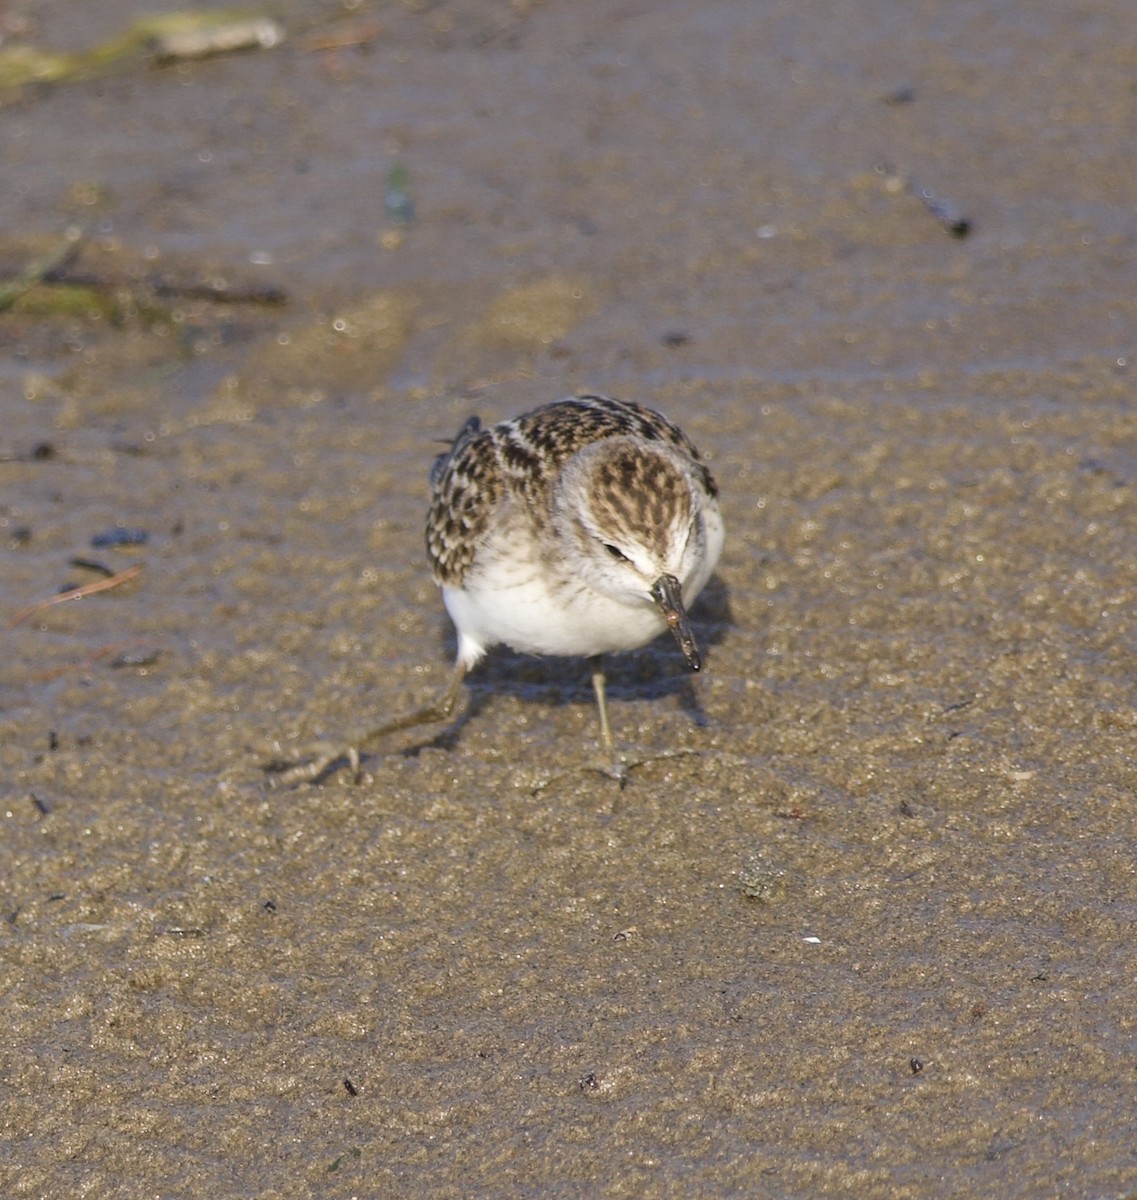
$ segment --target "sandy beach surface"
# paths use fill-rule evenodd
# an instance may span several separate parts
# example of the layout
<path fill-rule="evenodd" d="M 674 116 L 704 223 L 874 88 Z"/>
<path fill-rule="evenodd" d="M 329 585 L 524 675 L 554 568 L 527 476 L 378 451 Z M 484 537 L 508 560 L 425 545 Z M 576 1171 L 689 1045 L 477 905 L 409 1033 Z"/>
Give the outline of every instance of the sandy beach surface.
<path fill-rule="evenodd" d="M 272 48 L 158 63 L 147 38 L 94 71 L 0 91 L 0 287 L 59 260 L 0 310 L 0 1189 L 8 1197 L 1023 1197 L 1132 1197 L 1137 889 L 1137 523 L 1136 20 L 1131 0 L 1061 4 L 533 0 L 282 0 L 264 11 L 284 36 Z M 447 681 L 455 643 L 421 544 L 429 462 L 472 412 L 493 421 L 585 388 L 639 400 L 677 420 L 706 454 L 722 490 L 728 540 L 718 573 L 693 613 L 707 669 L 693 678 L 669 638 L 610 662 L 611 719 L 632 765 L 625 788 L 603 775 L 586 664 L 497 653 L 471 677 L 456 721 L 399 736 L 316 785 L 276 788 L 261 765 L 422 702 Z M 0 7 L 2 45 L 77 54 L 115 39 L 160 5 L 12 1 Z M 31 609 L 63 588 L 103 583 L 102 591 Z"/>

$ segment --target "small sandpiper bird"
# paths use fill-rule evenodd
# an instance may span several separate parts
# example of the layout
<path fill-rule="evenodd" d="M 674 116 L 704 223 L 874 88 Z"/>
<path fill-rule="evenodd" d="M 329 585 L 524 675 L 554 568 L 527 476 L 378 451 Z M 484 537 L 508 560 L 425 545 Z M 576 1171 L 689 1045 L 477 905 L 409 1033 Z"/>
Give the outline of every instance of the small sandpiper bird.
<path fill-rule="evenodd" d="M 590 657 L 603 745 L 615 755 L 607 709 L 602 655 L 642 646 L 670 629 L 689 667 L 698 672 L 702 663 L 686 610 L 711 577 L 725 540 L 715 483 L 690 439 L 664 416 L 640 405 L 596 395 L 582 395 L 552 403 L 486 429 L 472 416 L 430 471 L 432 498 L 426 524 L 426 551 L 458 636 L 457 660 L 449 685 L 433 703 L 377 726 L 349 745 L 313 747 L 311 758 L 284 771 L 284 782 L 317 778 L 343 757 L 358 771 L 359 752 L 388 733 L 449 717 L 466 674 L 497 643 L 528 654 Z"/>

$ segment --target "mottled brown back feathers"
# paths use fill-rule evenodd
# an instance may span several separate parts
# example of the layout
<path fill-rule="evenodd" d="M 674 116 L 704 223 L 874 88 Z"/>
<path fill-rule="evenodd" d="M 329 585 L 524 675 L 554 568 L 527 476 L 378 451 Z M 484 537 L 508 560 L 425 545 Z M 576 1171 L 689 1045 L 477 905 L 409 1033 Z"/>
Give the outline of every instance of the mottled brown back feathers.
<path fill-rule="evenodd" d="M 680 429 L 656 412 L 636 404 L 591 394 L 552 403 L 484 430 L 475 417 L 466 423 L 449 451 L 438 457 L 431 471 L 432 497 L 426 528 L 427 553 L 438 583 L 460 585 L 478 552 L 495 506 L 506 494 L 516 498 L 539 519 L 547 510 L 551 489 L 564 463 L 582 447 L 606 438 L 628 436 L 667 444 L 692 461 L 701 484 L 711 497 L 718 495 L 716 485 L 693 444 Z M 597 499 L 633 528 L 640 522 L 662 522 L 679 502 L 689 506 L 689 497 L 677 497 L 673 471 L 669 475 L 662 462 L 636 454 L 631 447 L 602 465 Z M 638 512 L 629 510 L 633 493 L 641 497 Z"/>

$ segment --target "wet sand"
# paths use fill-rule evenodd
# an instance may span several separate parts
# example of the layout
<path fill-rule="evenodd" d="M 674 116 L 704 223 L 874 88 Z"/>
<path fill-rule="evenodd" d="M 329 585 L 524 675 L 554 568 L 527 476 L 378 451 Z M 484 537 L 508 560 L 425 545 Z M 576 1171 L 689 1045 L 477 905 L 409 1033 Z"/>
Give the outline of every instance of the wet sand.
<path fill-rule="evenodd" d="M 1137 1190 L 1132 1124 L 1137 823 L 1133 358 L 1137 305 L 1132 177 L 1133 15 L 1124 0 L 1038 12 L 860 0 L 834 13 L 796 4 L 359 4 L 344 21 L 379 21 L 366 46 L 315 50 L 303 39 L 340 28 L 334 4 L 278 5 L 289 40 L 270 51 L 158 69 L 135 60 L 98 79 L 8 97 L 0 111 L 0 261 L 8 278 L 76 222 L 86 231 L 71 272 L 119 282 L 63 313 L 32 293 L 0 319 L 0 616 L 102 575 L 74 559 L 143 572 L 117 589 L 43 609 L 0 634 L 0 1011 L 4 1019 L 0 1189 L 9 1196 L 1122 1196 Z M 615 733 L 638 764 L 624 789 L 597 773 L 596 719 L 584 665 L 499 654 L 473 676 L 455 725 L 405 736 L 317 787 L 271 789 L 260 763 L 423 700 L 447 680 L 454 641 L 421 551 L 428 465 L 470 412 L 495 420 L 581 388 L 608 390 L 666 411 L 700 444 L 721 484 L 729 538 L 718 575 L 694 614 L 708 669 L 692 679 L 669 639 L 611 663 Z M 68 49 L 114 34 L 146 7 L 108 0 L 93 21 L 55 0 L 35 6 L 40 41 Z M 284 306 L 202 294 L 209 283 L 285 292 Z M 954 237 L 918 196 L 927 188 L 971 222 Z M 146 530 L 145 545 L 92 547 L 91 537 L 117 528 Z M 414 217 L 384 200 L 401 165 Z"/>

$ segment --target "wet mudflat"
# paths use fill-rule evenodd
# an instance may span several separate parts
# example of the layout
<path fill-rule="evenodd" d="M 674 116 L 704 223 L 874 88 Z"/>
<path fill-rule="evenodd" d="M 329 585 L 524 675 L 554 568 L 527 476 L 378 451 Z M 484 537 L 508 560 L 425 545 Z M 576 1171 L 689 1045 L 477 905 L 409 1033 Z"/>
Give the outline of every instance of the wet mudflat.
<path fill-rule="evenodd" d="M 4 1195 L 1128 1196 L 1137 1185 L 1131 1129 L 1136 811 L 1134 360 L 1137 298 L 1131 171 L 1132 15 L 1123 0 L 1037 12 L 864 0 L 824 13 L 802 5 L 453 3 L 274 6 L 285 40 L 268 50 L 155 66 L 143 49 L 88 78 L 8 92 L 0 109 L 0 276 L 11 282 L 78 233 L 61 266 L 0 311 L 0 617 L 5 624 L 64 586 L 115 585 L 31 612 L 0 634 L 0 1005 L 6 1029 L 0 1171 Z M 728 548 L 695 617 L 708 671 L 692 680 L 668 639 L 611 663 L 611 717 L 636 766 L 624 790 L 597 773 L 596 720 L 584 666 L 498 655 L 470 679 L 464 716 L 367 757 L 363 778 L 274 791 L 259 764 L 421 701 L 447 680 L 454 642 L 421 550 L 428 463 L 471 411 L 493 420 L 585 387 L 657 406 L 692 434 L 722 487 Z M 118 0 L 81 19 L 62 1 L 36 5 L 30 40 L 69 53 L 118 36 L 149 10 Z"/>

